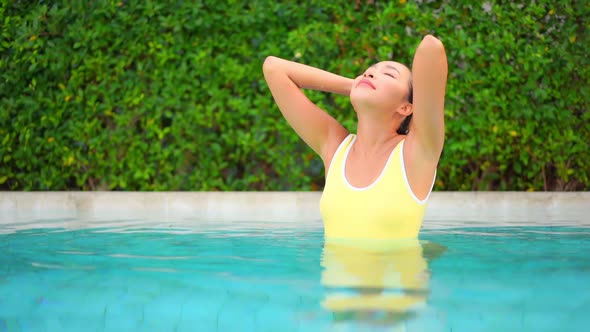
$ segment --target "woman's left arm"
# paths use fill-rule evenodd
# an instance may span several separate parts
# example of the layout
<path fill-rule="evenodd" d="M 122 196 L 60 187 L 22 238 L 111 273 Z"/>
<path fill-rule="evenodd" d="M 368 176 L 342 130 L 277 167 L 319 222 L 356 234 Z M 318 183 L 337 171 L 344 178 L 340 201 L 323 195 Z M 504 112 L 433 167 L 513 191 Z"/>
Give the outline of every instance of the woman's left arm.
<path fill-rule="evenodd" d="M 442 41 L 431 35 L 427 35 L 422 40 L 416 51 L 412 65 L 413 81 L 413 125 L 407 137 L 413 141 L 415 151 L 419 153 L 419 159 L 432 161 L 437 163 L 441 155 L 444 142 L 444 108 L 448 69 L 446 53 Z"/>

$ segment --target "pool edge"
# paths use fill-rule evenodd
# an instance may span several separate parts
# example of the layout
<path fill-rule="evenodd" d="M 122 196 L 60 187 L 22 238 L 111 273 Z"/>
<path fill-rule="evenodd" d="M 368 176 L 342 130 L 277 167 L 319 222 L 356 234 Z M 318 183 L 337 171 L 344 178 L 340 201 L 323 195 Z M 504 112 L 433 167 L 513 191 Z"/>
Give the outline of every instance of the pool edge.
<path fill-rule="evenodd" d="M 165 222 L 188 220 L 199 222 L 251 221 L 321 225 L 319 206 L 321 192 L 122 192 L 97 191 L 89 192 L 56 191 L 32 192 L 14 192 L 0 191 L 0 224 L 27 222 L 34 220 L 91 220 L 95 221 L 117 219 Z M 552 224 L 590 225 L 590 192 L 433 192 L 429 200 L 425 217 L 424 227 L 463 225 L 500 224 Z"/>

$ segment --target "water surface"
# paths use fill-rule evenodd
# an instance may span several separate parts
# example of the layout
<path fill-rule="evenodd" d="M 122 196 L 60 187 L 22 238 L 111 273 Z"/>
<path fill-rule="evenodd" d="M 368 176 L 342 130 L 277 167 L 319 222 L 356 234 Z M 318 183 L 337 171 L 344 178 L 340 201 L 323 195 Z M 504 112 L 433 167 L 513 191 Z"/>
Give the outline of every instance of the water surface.
<path fill-rule="evenodd" d="M 242 225 L 241 229 L 203 230 L 191 228 L 120 227 L 76 229 L 36 228 L 11 232 L 0 230 L 0 304 L 0 331 L 471 331 L 585 331 L 590 321 L 585 309 L 590 308 L 590 228 L 546 227 L 461 228 L 423 231 L 419 240 L 393 244 L 325 243 L 320 229 L 288 228 L 270 230 Z"/>

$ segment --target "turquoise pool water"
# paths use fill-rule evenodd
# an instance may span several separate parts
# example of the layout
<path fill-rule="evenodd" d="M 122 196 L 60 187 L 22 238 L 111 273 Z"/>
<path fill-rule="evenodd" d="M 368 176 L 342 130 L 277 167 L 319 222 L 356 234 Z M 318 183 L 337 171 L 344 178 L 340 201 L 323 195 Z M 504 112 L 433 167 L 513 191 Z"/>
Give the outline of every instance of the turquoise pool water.
<path fill-rule="evenodd" d="M 176 228 L 146 228 L 28 229 L 9 232 L 0 226 L 0 311 L 0 331 L 464 331 L 587 331 L 590 321 L 590 228 L 553 227 L 469 228 L 423 231 L 418 242 L 385 248 L 351 244 L 325 244 L 320 229 L 264 229 L 258 228 L 220 231 Z"/>

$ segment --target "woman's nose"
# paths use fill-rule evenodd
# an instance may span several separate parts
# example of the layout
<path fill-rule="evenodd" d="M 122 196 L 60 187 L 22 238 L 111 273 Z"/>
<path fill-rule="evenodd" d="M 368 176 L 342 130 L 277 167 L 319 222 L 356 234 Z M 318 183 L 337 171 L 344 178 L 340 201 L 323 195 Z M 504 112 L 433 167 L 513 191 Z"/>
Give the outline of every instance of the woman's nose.
<path fill-rule="evenodd" d="M 374 78 L 373 74 L 371 73 L 366 73 L 363 75 L 366 79 L 366 77 L 373 78 Z"/>

